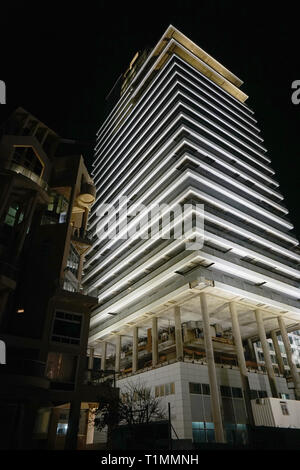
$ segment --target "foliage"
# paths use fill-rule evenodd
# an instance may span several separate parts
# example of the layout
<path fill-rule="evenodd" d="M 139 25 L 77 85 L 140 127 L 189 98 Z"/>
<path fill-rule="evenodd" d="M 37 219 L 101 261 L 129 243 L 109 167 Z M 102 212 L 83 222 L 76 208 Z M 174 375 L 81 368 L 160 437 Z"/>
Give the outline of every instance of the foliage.
<path fill-rule="evenodd" d="M 151 395 L 151 389 L 140 383 L 129 382 L 120 392 L 120 396 L 109 394 L 104 394 L 99 400 L 99 406 L 96 412 L 96 416 L 94 422 L 97 429 L 101 431 L 107 426 L 111 430 L 119 425 L 126 425 L 147 424 L 152 421 L 166 419 L 165 414 L 161 407 L 160 399 Z"/>

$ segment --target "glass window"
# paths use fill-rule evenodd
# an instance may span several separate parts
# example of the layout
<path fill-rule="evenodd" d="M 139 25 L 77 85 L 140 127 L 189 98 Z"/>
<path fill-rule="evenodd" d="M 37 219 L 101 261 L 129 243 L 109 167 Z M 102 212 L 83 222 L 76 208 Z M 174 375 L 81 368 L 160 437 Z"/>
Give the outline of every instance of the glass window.
<path fill-rule="evenodd" d="M 48 355 L 46 369 L 46 376 L 51 380 L 59 382 L 74 382 L 75 375 L 77 364 L 77 357 L 65 353 L 49 352 Z"/>
<path fill-rule="evenodd" d="M 250 390 L 250 395 L 251 399 L 255 399 L 258 398 L 258 391 L 256 390 Z"/>
<path fill-rule="evenodd" d="M 41 224 L 44 225 L 50 224 L 65 223 L 68 209 L 68 201 L 63 195 L 56 192 L 52 192 L 50 197 L 50 201 L 44 214 L 42 218 Z"/>
<path fill-rule="evenodd" d="M 222 396 L 227 397 L 231 397 L 231 388 L 227 386 L 220 386 L 221 394 Z"/>
<path fill-rule="evenodd" d="M 82 315 L 74 314 L 69 313 L 60 311 L 56 311 L 55 316 L 52 333 L 51 340 L 63 343 L 76 344 L 80 344 L 81 329 L 82 321 Z"/>
<path fill-rule="evenodd" d="M 210 395 L 210 388 L 209 384 L 202 384 L 202 391 L 203 395 Z"/>
<path fill-rule="evenodd" d="M 73 273 L 76 278 L 78 274 L 79 265 L 80 261 L 80 256 L 71 243 L 68 259 L 67 262 L 67 266 L 72 273 Z"/>
<path fill-rule="evenodd" d="M 56 434 L 59 435 L 65 435 L 67 434 L 68 424 L 66 423 L 58 423 L 57 426 L 57 430 Z"/>
<path fill-rule="evenodd" d="M 23 219 L 24 215 L 23 211 L 20 210 L 20 206 L 17 202 L 13 202 L 9 208 L 4 221 L 5 224 L 13 227 L 14 226 L 21 223 Z"/>
<path fill-rule="evenodd" d="M 232 388 L 232 396 L 235 398 L 242 398 L 243 396 L 242 390 L 241 388 L 233 387 Z"/>
<path fill-rule="evenodd" d="M 202 392 L 202 388 L 200 383 L 189 383 L 189 389 L 190 393 L 195 394 L 201 394 Z"/>

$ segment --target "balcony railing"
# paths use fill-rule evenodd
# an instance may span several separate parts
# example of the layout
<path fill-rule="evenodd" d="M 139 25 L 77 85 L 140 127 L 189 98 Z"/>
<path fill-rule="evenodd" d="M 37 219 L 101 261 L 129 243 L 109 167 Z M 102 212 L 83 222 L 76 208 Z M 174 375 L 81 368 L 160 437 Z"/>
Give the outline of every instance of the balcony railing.
<path fill-rule="evenodd" d="M 11 170 L 28 178 L 38 185 L 43 189 L 48 192 L 49 187 L 48 185 L 43 179 L 33 172 L 22 166 L 13 162 L 7 162 L 4 164 L 4 168 Z"/>
<path fill-rule="evenodd" d="M 72 233 L 72 237 L 75 241 L 84 242 L 85 244 L 92 245 L 93 241 L 92 240 L 92 236 L 88 234 L 88 231 L 81 227 L 82 228 L 78 228 L 74 227 Z"/>
<path fill-rule="evenodd" d="M 59 287 L 64 290 L 69 292 L 78 293 L 85 295 L 87 295 L 88 294 L 88 290 L 82 286 L 82 284 L 78 281 L 67 279 L 60 279 L 59 283 Z"/>
<path fill-rule="evenodd" d="M 115 370 L 111 369 L 107 370 L 97 370 L 87 369 L 85 373 L 85 377 L 84 382 L 88 384 L 94 385 L 98 385 L 102 384 L 106 382 L 111 384 L 114 388 L 116 385 Z"/>

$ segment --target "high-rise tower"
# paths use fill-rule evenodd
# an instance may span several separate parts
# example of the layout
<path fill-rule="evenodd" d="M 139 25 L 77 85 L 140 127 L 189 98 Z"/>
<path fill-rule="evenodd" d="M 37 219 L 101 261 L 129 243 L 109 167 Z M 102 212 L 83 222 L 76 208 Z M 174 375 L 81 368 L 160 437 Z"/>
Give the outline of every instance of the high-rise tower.
<path fill-rule="evenodd" d="M 125 75 L 120 99 L 98 132 L 93 174 L 97 190 L 97 198 L 89 223 L 89 229 L 94 236 L 94 245 L 86 260 L 84 282 L 90 293 L 98 295 L 99 305 L 91 317 L 89 344 L 93 355 L 102 357 L 102 369 L 111 361 L 119 375 L 119 386 L 137 376 L 152 386 L 153 393 L 172 403 L 173 423 L 179 436 L 196 440 L 229 440 L 228 425 L 232 425 L 237 433 L 247 421 L 251 421 L 250 398 L 267 395 L 279 398 L 300 398 L 299 376 L 291 350 L 287 351 L 291 374 L 288 381 L 272 364 L 266 337 L 271 335 L 275 342 L 278 331 L 285 337 L 286 330 L 299 329 L 299 269 L 300 254 L 275 176 L 252 110 L 245 103 L 248 97 L 241 89 L 242 81 L 174 27 L 170 25 L 152 51 L 136 55 Z M 191 203 L 192 227 L 182 238 L 174 237 L 164 238 L 164 224 L 159 238 L 152 237 L 145 227 L 145 216 L 135 208 L 141 203 L 147 208 L 165 203 L 170 209 Z M 187 243 L 202 235 L 194 222 L 200 214 L 199 204 L 204 204 L 204 245 L 193 249 Z M 252 345 L 257 339 L 262 342 L 266 370 L 258 372 Z M 115 209 L 107 212 L 105 221 L 96 214 L 103 203 L 114 205 Z M 132 237 L 133 228 L 138 225 L 143 236 Z M 182 223 L 175 212 L 173 219 L 174 229 Z M 113 237 L 116 227 L 121 227 L 118 238 Z M 108 238 L 99 237 L 105 228 Z"/>

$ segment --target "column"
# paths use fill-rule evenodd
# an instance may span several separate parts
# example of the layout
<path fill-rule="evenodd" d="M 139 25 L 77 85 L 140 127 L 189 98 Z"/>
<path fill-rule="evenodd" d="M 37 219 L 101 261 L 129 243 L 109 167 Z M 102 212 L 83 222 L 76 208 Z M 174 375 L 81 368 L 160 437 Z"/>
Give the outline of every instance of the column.
<path fill-rule="evenodd" d="M 182 337 L 181 324 L 181 320 L 180 307 L 176 306 L 174 309 L 175 332 L 176 353 L 176 358 L 179 362 L 183 360 L 183 344 Z"/>
<path fill-rule="evenodd" d="M 118 373 L 120 372 L 120 368 L 121 350 L 121 335 L 117 335 L 116 337 L 115 360 L 115 372 Z"/>
<path fill-rule="evenodd" d="M 158 363 L 158 319 L 157 317 L 153 317 L 152 320 L 152 329 L 151 333 L 152 339 L 152 366 L 155 367 Z"/>
<path fill-rule="evenodd" d="M 78 399 L 74 399 L 70 404 L 70 408 L 67 433 L 65 441 L 65 445 L 64 449 L 67 450 L 76 450 L 77 448 L 77 443 L 79 424 L 80 417 L 81 403 Z"/>
<path fill-rule="evenodd" d="M 269 345 L 267 341 L 261 310 L 255 310 L 255 314 L 258 330 L 259 337 L 261 342 L 264 356 L 265 365 L 270 385 L 272 396 L 275 398 L 279 398 L 276 381 L 271 359 Z"/>
<path fill-rule="evenodd" d="M 92 375 L 94 359 L 94 348 L 90 348 L 89 352 L 88 367 L 88 380 L 91 381 L 92 379 Z"/>
<path fill-rule="evenodd" d="M 238 362 L 241 378 L 244 395 L 244 398 L 249 424 L 254 427 L 254 421 L 251 403 L 251 396 L 249 380 L 248 372 L 245 359 L 244 352 L 238 319 L 236 308 L 236 305 L 233 301 L 229 304 L 232 322 L 232 329 Z"/>
<path fill-rule="evenodd" d="M 138 328 L 139 327 L 135 326 L 133 328 L 133 334 L 132 353 L 132 372 L 135 373 L 138 369 Z"/>
<path fill-rule="evenodd" d="M 206 295 L 205 293 L 200 293 L 200 302 L 202 317 L 204 337 L 204 340 L 208 370 L 211 398 L 212 413 L 215 431 L 215 440 L 220 443 L 225 442 L 221 410 L 221 406 L 219 388 L 218 386 L 214 358 L 213 346 L 211 337 L 209 317 L 208 313 Z"/>
<path fill-rule="evenodd" d="M 108 342 L 104 341 L 102 343 L 102 351 L 101 364 L 101 368 L 104 372 L 106 369 L 106 363 L 107 347 L 107 343 Z"/>
<path fill-rule="evenodd" d="M 296 366 L 294 363 L 292 355 L 292 351 L 287 332 L 283 317 L 279 315 L 278 320 L 278 322 L 281 334 L 285 349 L 288 363 L 293 380 L 295 388 L 295 395 L 297 400 L 300 400 L 300 379 L 298 371 Z"/>
<path fill-rule="evenodd" d="M 272 340 L 274 346 L 275 354 L 277 361 L 280 374 L 284 375 L 285 374 L 285 370 L 283 360 L 280 349 L 278 341 L 278 339 L 276 331 L 275 330 L 271 332 L 271 336 Z"/>

